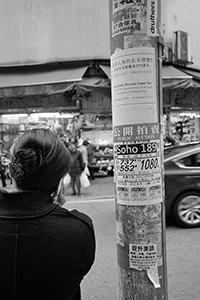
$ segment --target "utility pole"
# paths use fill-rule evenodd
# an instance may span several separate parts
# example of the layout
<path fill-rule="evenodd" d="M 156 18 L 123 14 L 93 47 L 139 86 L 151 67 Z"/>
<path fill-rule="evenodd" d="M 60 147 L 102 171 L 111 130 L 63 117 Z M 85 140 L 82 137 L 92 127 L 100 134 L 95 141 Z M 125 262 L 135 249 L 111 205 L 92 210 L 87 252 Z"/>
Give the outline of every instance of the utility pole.
<path fill-rule="evenodd" d="M 162 59 L 163 39 L 160 35 L 161 13 L 161 0 L 109 0 L 110 8 L 111 52 L 112 111 L 113 115 L 113 135 L 115 170 L 116 208 L 117 250 L 119 281 L 119 300 L 167 300 L 167 282 L 166 259 L 164 191 L 164 183 L 162 117 Z"/>

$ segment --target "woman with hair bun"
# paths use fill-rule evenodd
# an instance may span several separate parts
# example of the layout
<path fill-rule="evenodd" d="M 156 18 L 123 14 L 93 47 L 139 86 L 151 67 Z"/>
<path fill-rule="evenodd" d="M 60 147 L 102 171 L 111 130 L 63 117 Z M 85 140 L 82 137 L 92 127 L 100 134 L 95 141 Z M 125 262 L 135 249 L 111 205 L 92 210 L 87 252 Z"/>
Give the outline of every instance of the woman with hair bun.
<path fill-rule="evenodd" d="M 89 271 L 94 261 L 95 253 L 95 238 L 92 220 L 86 215 L 75 210 L 69 211 L 54 202 L 56 195 L 59 204 L 59 192 L 63 176 L 67 173 L 70 163 L 69 151 L 61 140 L 48 129 L 34 129 L 26 132 L 15 140 L 11 148 L 11 155 L 10 172 L 17 188 L 12 191 L 0 190 L 0 263 L 1 267 L 0 276 L 0 299 L 41 300 L 54 299 L 81 300 L 80 284 L 83 278 Z"/>

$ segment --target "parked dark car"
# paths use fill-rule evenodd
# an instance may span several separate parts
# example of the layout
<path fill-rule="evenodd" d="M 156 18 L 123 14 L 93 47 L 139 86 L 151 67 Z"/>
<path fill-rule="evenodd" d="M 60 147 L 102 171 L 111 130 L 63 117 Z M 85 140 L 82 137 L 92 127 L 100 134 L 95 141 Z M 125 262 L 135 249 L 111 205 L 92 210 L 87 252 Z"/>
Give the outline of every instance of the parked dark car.
<path fill-rule="evenodd" d="M 166 214 L 174 219 L 177 224 L 183 227 L 196 227 L 200 226 L 200 143 L 192 143 L 194 144 L 181 145 L 168 147 L 164 149 L 164 153 L 165 183 L 166 203 Z"/>

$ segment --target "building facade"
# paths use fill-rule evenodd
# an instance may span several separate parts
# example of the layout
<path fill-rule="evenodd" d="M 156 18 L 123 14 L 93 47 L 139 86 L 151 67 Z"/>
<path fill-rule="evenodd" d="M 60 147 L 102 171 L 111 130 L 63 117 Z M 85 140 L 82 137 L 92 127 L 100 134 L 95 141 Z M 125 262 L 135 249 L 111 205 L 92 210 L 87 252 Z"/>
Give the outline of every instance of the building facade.
<path fill-rule="evenodd" d="M 13 0 L 2 0 L 0 6 L 0 34 L 1 38 L 0 55 L 0 66 L 10 66 L 23 65 L 42 64 L 55 62 L 76 61 L 94 59 L 109 59 L 109 21 L 108 0 L 83 0 L 58 0 L 21 0 L 17 1 Z"/>
<path fill-rule="evenodd" d="M 84 2 L 81 0 L 61 0 L 57 1 L 53 0 L 21 0 L 17 1 L 13 0 L 2 0 L 0 14 L 0 34 L 1 38 L 0 51 L 0 67 L 6 66 L 29 65 L 42 64 L 55 62 L 76 61 L 95 59 L 104 59 L 108 60 L 110 56 L 110 39 L 109 16 L 109 0 L 85 0 Z M 186 0 L 161 0 L 161 30 L 166 44 L 173 52 L 174 44 L 174 38 L 173 33 L 180 30 L 188 34 L 189 60 L 195 68 L 200 66 L 200 43 L 199 28 L 200 22 L 199 18 L 200 12 L 199 0 L 188 1 Z"/>
<path fill-rule="evenodd" d="M 188 1 L 186 0 L 161 0 L 162 6 L 162 34 L 164 38 L 165 42 L 166 48 L 169 48 L 173 53 L 175 49 L 174 48 L 175 38 L 173 34 L 175 32 L 182 31 L 188 34 L 188 42 L 187 46 L 188 56 L 188 61 L 193 68 L 200 68 L 200 36 L 199 32 L 200 20 L 199 18 L 200 10 L 199 0 Z M 173 58 L 175 61 L 176 57 L 174 52 Z M 168 54 L 166 50 L 166 56 Z"/>
<path fill-rule="evenodd" d="M 76 112 L 100 115 L 111 114 L 110 67 L 110 31 L 109 0 L 33 0 L 1 0 L 0 7 L 0 114 L 11 113 L 30 113 L 40 111 Z M 200 37 L 199 33 L 200 23 L 199 15 L 200 11 L 199 0 L 161 0 L 161 22 L 160 27 L 165 45 L 163 56 L 163 81 L 168 82 L 164 87 L 164 107 L 168 108 L 178 105 L 184 108 L 193 107 L 200 107 L 199 88 L 185 89 L 192 85 L 191 78 L 196 80 L 195 84 L 200 81 L 199 71 L 200 67 Z M 179 87 L 183 83 L 184 89 L 177 89 L 172 85 L 176 80 Z M 139 9 L 140 4 L 151 0 L 134 0 Z M 169 79 L 172 79 L 169 86 Z"/>

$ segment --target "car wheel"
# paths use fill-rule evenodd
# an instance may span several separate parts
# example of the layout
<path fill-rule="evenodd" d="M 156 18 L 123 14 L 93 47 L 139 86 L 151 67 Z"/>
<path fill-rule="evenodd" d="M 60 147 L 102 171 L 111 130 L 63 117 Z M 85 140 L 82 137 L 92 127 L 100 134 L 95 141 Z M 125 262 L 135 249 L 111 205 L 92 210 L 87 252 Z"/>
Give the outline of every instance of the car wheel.
<path fill-rule="evenodd" d="M 188 228 L 196 227 L 200 226 L 200 192 L 196 191 L 188 191 L 178 197 L 173 208 L 173 215 L 174 219 L 180 226 L 185 227 L 190 227 Z"/>

